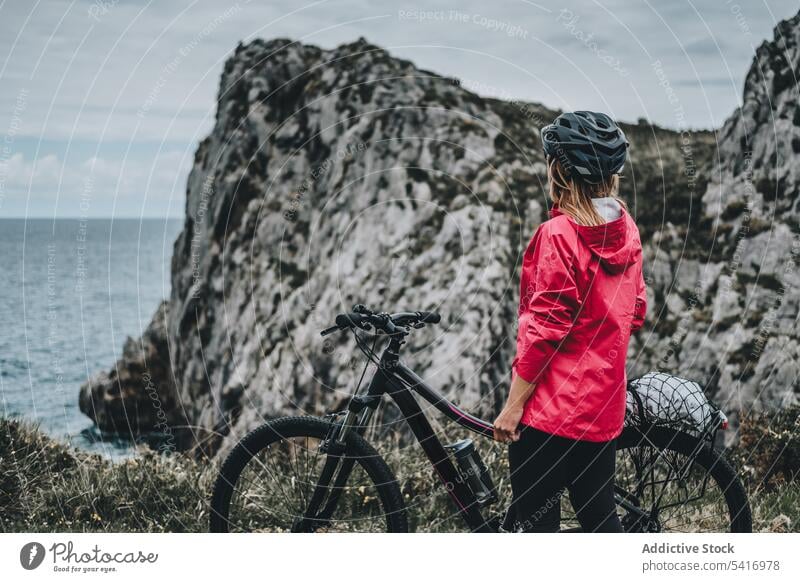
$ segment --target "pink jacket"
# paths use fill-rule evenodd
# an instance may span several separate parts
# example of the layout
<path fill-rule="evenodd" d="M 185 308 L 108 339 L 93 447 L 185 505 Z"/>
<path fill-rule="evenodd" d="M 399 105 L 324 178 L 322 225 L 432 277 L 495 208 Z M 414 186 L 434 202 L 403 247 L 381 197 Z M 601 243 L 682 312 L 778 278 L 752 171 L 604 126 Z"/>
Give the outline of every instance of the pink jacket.
<path fill-rule="evenodd" d="M 601 442 L 613 439 L 621 432 L 625 413 L 626 357 L 630 334 L 642 326 L 646 311 L 646 297 L 642 269 L 642 251 L 638 230 L 631 216 L 624 209 L 620 218 L 599 226 L 581 226 L 554 208 L 550 219 L 539 226 L 524 254 L 521 278 L 517 354 L 512 365 L 513 373 L 537 385 L 526 404 L 521 422 L 545 432 L 574 439 Z"/>

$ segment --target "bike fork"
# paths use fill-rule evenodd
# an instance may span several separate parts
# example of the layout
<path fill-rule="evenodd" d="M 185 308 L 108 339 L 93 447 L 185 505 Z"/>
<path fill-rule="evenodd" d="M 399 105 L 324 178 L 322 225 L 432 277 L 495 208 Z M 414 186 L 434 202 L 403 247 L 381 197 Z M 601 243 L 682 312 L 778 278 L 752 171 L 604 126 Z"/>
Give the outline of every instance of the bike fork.
<path fill-rule="evenodd" d="M 327 457 L 321 473 L 303 517 L 294 522 L 292 532 L 302 532 L 311 531 L 328 525 L 355 464 L 356 458 L 346 456 L 346 442 L 349 435 L 353 430 L 362 433 L 374 412 L 373 397 L 354 397 L 342 422 L 333 426 L 328 437 L 321 446 Z M 329 485 L 333 479 L 333 486 Z"/>

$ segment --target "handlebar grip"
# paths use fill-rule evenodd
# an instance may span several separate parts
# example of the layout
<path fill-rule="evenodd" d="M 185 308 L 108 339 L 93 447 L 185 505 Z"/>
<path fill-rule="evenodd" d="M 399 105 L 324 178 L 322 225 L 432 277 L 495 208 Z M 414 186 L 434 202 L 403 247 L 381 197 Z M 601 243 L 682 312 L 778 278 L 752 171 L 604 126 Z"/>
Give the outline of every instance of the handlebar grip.
<path fill-rule="evenodd" d="M 429 312 L 423 311 L 419 313 L 419 321 L 424 323 L 437 324 L 441 321 L 441 315 L 437 312 Z"/>
<path fill-rule="evenodd" d="M 361 327 L 364 321 L 368 321 L 368 318 L 356 313 L 337 314 L 335 321 L 339 328 L 357 327 Z"/>
<path fill-rule="evenodd" d="M 336 326 L 330 327 L 321 331 L 320 335 L 324 337 L 338 331 L 341 331 L 341 329 L 337 324 Z"/>

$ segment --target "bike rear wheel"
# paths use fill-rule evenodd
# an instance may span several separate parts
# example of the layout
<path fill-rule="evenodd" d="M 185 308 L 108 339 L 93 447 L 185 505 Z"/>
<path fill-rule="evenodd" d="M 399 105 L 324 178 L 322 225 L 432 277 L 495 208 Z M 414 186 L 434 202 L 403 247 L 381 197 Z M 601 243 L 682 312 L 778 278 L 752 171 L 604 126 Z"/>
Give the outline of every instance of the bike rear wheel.
<path fill-rule="evenodd" d="M 626 428 L 617 440 L 617 459 L 615 487 L 622 504 L 618 503 L 618 511 L 627 532 L 667 531 L 684 532 L 752 532 L 752 516 L 745 489 L 730 463 L 705 441 L 688 434 L 668 428 L 653 426 L 648 428 Z"/>
<path fill-rule="evenodd" d="M 377 531 L 404 532 L 408 530 L 406 511 L 396 479 L 378 452 L 359 435 L 353 432 L 349 435 L 343 451 L 336 453 L 319 450 L 333 426 L 329 421 L 311 417 L 287 417 L 268 422 L 250 433 L 233 449 L 222 465 L 212 496 L 210 526 L 211 532 L 280 531 L 307 531 L 322 532 L 351 531 L 366 532 Z M 345 482 L 337 481 L 335 473 L 325 488 L 317 485 L 326 465 L 340 471 L 343 466 L 349 467 Z M 317 506 L 311 516 L 308 509 Z"/>

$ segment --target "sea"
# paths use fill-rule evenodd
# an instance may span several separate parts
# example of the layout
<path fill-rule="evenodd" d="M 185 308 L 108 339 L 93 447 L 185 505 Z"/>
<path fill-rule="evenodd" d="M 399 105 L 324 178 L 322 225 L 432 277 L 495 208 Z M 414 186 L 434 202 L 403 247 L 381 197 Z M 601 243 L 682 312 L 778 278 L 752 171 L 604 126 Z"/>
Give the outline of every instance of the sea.
<path fill-rule="evenodd" d="M 0 219 L 0 415 L 27 420 L 48 434 L 79 448 L 113 458 L 131 456 L 136 449 L 131 440 L 102 436 L 78 407 L 79 386 L 97 371 L 109 369 L 119 356 L 126 338 L 139 336 L 146 327 L 161 300 L 169 297 L 171 249 L 183 223 L 177 219 L 77 219 Z"/>

